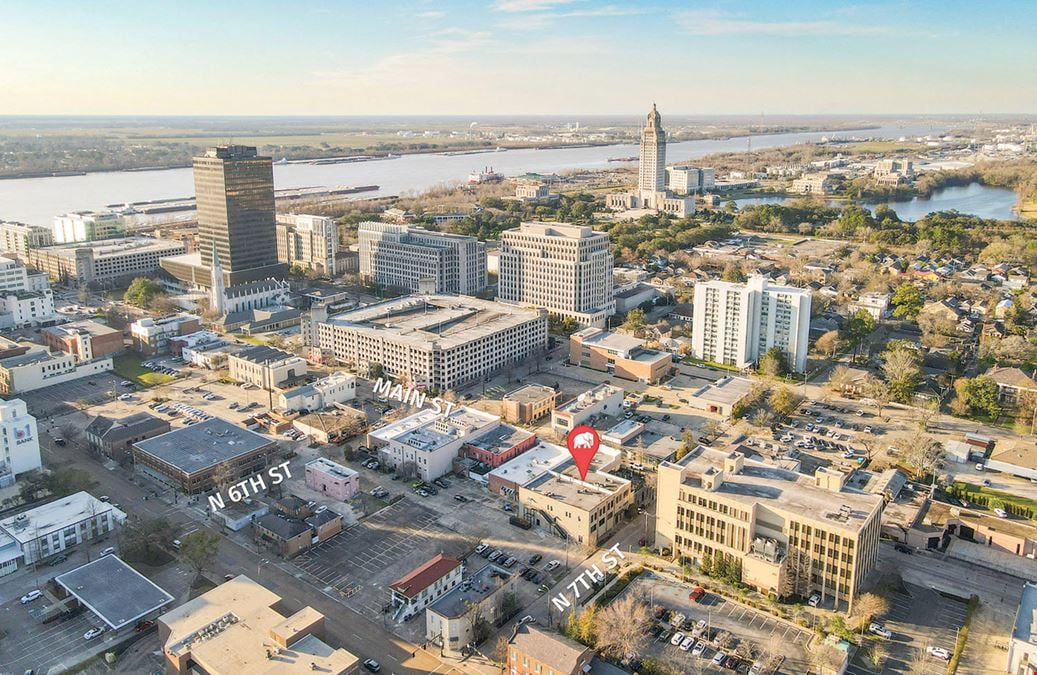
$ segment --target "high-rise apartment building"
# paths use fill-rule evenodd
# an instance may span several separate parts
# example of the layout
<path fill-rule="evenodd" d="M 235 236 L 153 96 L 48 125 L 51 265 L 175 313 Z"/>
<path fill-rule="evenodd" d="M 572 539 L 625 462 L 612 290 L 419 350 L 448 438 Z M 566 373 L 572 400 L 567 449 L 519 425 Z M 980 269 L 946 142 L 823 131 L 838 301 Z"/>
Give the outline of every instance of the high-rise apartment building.
<path fill-rule="evenodd" d="M 695 286 L 692 343 L 692 354 L 695 358 L 738 367 L 744 367 L 756 362 L 772 347 L 779 347 L 788 357 L 788 367 L 796 372 L 802 372 L 806 369 L 811 305 L 811 295 L 807 289 L 770 285 L 763 275 L 755 275 L 743 284 L 713 280 Z"/>
<path fill-rule="evenodd" d="M 380 284 L 413 290 L 428 289 L 436 293 L 475 294 L 487 285 L 486 246 L 474 237 L 429 231 L 419 227 L 379 222 L 362 222 L 358 228 L 360 274 Z"/>
<path fill-rule="evenodd" d="M 277 255 L 279 261 L 289 266 L 297 265 L 332 278 L 337 274 L 336 259 L 339 249 L 338 225 L 335 219 L 329 217 L 299 214 L 279 214 L 276 219 Z"/>
<path fill-rule="evenodd" d="M 884 498 L 845 485 L 846 474 L 831 468 L 820 467 L 812 477 L 747 458 L 737 452 L 698 447 L 677 462 L 661 462 L 657 475 L 656 547 L 672 547 L 674 554 L 700 563 L 707 556 L 741 562 L 741 582 L 763 593 L 783 597 L 820 592 L 824 603 L 834 600 L 836 608 L 853 601 L 867 575 L 876 567 Z"/>
<path fill-rule="evenodd" d="M 654 103 L 652 109 L 648 115 L 646 125 L 642 131 L 640 143 L 639 181 L 638 188 L 643 198 L 656 193 L 665 191 L 666 165 L 666 134 L 661 125 L 661 118 Z"/>
<path fill-rule="evenodd" d="M 610 251 L 608 234 L 594 231 L 591 227 L 555 223 L 529 222 L 501 234 L 500 253 L 499 299 L 544 308 L 550 313 L 574 319 L 581 324 L 602 327 L 615 311 L 613 287 L 613 257 Z"/>
<path fill-rule="evenodd" d="M 0 221 L 0 251 L 15 254 L 23 263 L 27 258 L 29 250 L 54 244 L 52 229 L 40 226 L 8 221 Z"/>

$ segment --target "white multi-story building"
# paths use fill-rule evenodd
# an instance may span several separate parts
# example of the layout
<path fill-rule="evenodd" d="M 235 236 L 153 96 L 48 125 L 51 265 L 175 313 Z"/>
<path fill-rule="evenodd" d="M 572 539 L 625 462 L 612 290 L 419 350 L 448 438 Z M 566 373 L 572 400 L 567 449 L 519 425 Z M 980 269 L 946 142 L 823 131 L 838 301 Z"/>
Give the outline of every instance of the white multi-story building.
<path fill-rule="evenodd" d="M 408 377 L 413 384 L 436 388 L 442 391 L 475 381 L 504 368 L 513 367 L 545 349 L 547 344 L 547 314 L 508 304 L 465 296 L 428 295 L 403 297 L 339 314 L 317 324 L 317 340 L 322 351 L 333 354 L 340 362 L 365 370 L 378 365 L 388 377 Z"/>
<path fill-rule="evenodd" d="M 25 260 L 30 249 L 53 245 L 53 233 L 52 229 L 41 226 L 8 221 L 0 221 L 0 251 L 11 253 L 15 254 L 20 260 Z"/>
<path fill-rule="evenodd" d="M 430 408 L 369 433 L 368 444 L 377 450 L 382 463 L 395 467 L 399 471 L 414 474 L 426 481 L 431 481 L 452 471 L 454 460 L 458 458 L 460 449 L 466 440 L 478 437 L 500 426 L 500 417 L 466 407 L 461 407 L 446 413 Z"/>
<path fill-rule="evenodd" d="M 36 326 L 52 321 L 55 315 L 55 310 L 52 291 L 49 287 L 41 291 L 10 290 L 0 291 L 0 327 L 5 328 L 15 327 Z"/>
<path fill-rule="evenodd" d="M 152 355 L 170 353 L 170 343 L 174 338 L 187 335 L 200 330 L 201 326 L 200 316 L 184 313 L 159 317 L 146 317 L 133 322 L 130 326 L 130 333 L 134 349 L 143 354 Z"/>
<path fill-rule="evenodd" d="M 109 503 L 103 502 L 85 492 L 80 492 L 58 499 L 13 516 L 0 520 L 0 531 L 16 541 L 26 566 L 59 553 L 81 542 L 103 536 L 113 531 L 116 523 L 122 523 L 127 515 Z"/>
<path fill-rule="evenodd" d="M 2 439 L 2 455 L 0 455 L 0 487 L 6 487 L 13 484 L 17 475 L 30 471 L 40 469 L 42 465 L 37 428 L 36 418 L 28 414 L 26 404 L 20 399 L 11 399 L 7 401 L 0 401 L 0 439 Z"/>
<path fill-rule="evenodd" d="M 715 280 L 697 284 L 695 290 L 692 341 L 692 354 L 695 358 L 738 367 L 744 367 L 756 362 L 772 347 L 779 347 L 788 356 L 788 367 L 798 373 L 806 369 L 811 301 L 811 295 L 807 289 L 769 285 L 767 278 L 757 274 L 743 284 Z"/>
<path fill-rule="evenodd" d="M 106 239 L 125 235 L 126 227 L 122 217 L 116 212 L 104 212 L 98 213 L 87 211 L 69 213 L 61 216 L 55 216 L 53 224 L 53 241 L 57 244 L 67 244 Z"/>
<path fill-rule="evenodd" d="M 337 371 L 312 383 L 284 391 L 279 395 L 278 404 L 281 409 L 288 411 L 308 410 L 313 411 L 318 411 L 338 403 L 344 403 L 354 399 L 356 395 L 356 376 L 343 371 Z"/>
<path fill-rule="evenodd" d="M 298 265 L 331 277 L 337 273 L 335 259 L 339 249 L 339 238 L 337 221 L 332 217 L 298 214 L 278 214 L 276 228 L 278 261 L 290 265 Z"/>
<path fill-rule="evenodd" d="M 529 222 L 501 234 L 500 253 L 499 299 L 543 308 L 554 314 L 572 318 L 581 324 L 602 327 L 615 310 L 613 271 L 613 257 L 610 251 L 608 234 L 593 231 L 592 227 L 553 223 Z"/>
<path fill-rule="evenodd" d="M 32 270 L 19 261 L 4 257 L 0 257 L 0 292 L 7 291 L 21 291 L 38 292 L 50 289 L 50 284 L 46 274 Z"/>
<path fill-rule="evenodd" d="M 111 357 L 106 357 L 87 362 L 78 362 L 76 355 L 61 352 L 52 353 L 44 346 L 34 346 L 25 353 L 0 360 L 0 394 L 10 396 L 112 370 L 113 364 Z"/>
<path fill-rule="evenodd" d="M 132 279 L 139 276 L 153 276 L 159 269 L 159 262 L 162 258 L 185 254 L 187 249 L 182 241 L 170 241 L 141 236 L 85 242 L 30 250 L 28 254 L 28 263 L 37 269 L 48 274 L 52 280 L 80 284 L 86 284 L 91 282 L 110 283 Z"/>
<path fill-rule="evenodd" d="M 676 194 L 683 195 L 706 192 L 715 188 L 715 169 L 706 167 L 682 166 L 675 166 L 666 168 L 667 180 L 667 188 Z"/>
<path fill-rule="evenodd" d="M 301 357 L 285 351 L 264 345 L 258 345 L 230 355 L 228 359 L 229 373 L 230 378 L 238 382 L 252 384 L 266 390 L 272 390 L 283 383 L 305 376 L 308 370 L 307 362 Z"/>
<path fill-rule="evenodd" d="M 486 246 L 473 237 L 428 231 L 422 228 L 390 223 L 362 222 L 358 228 L 360 275 L 381 284 L 417 291 L 427 284 L 437 293 L 475 294 L 487 285 Z"/>

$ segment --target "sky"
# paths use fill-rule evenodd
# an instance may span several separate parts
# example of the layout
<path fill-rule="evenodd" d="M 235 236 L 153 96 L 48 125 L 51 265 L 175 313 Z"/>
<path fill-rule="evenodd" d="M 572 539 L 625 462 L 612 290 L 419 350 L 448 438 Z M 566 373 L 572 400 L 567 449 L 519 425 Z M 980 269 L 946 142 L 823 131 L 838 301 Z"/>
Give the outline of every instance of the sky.
<path fill-rule="evenodd" d="M 1037 102 L 1037 1 L 897 0 L 851 3 L 832 0 L 750 1 L 490 0 L 486 2 L 403 0 L 212 1 L 0 0 L 0 114 L 253 115 L 583 114 L 641 114 L 651 100 L 669 114 L 1036 113 Z"/>

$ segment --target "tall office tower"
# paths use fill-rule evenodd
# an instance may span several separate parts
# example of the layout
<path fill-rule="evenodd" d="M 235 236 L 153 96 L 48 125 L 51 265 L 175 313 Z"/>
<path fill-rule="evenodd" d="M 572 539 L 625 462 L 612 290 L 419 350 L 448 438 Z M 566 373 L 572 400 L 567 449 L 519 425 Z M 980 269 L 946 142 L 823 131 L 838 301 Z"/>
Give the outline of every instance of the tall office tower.
<path fill-rule="evenodd" d="M 613 284 L 613 255 L 609 252 L 609 234 L 592 231 L 591 227 L 552 223 L 530 222 L 502 233 L 500 250 L 499 299 L 544 308 L 553 314 L 571 317 L 581 324 L 602 327 L 615 311 Z"/>
<path fill-rule="evenodd" d="M 284 277 L 287 267 L 278 263 L 275 228 L 275 208 L 272 163 L 271 157 L 258 157 L 256 147 L 230 145 L 211 148 L 193 162 L 198 220 L 198 248 L 203 268 L 211 268 L 214 248 L 218 251 L 228 286 L 269 277 Z"/>
<path fill-rule="evenodd" d="M 743 284 L 715 280 L 695 285 L 692 345 L 692 355 L 696 358 L 739 367 L 743 367 L 756 362 L 772 347 L 780 347 L 789 358 L 788 367 L 798 373 L 806 370 L 811 302 L 811 295 L 807 289 L 769 285 L 765 276 L 755 275 Z"/>
<path fill-rule="evenodd" d="M 487 285 L 487 265 L 485 244 L 470 236 L 434 232 L 411 226 L 367 221 L 359 224 L 358 231 L 360 275 L 380 284 L 441 294 L 452 293 L 467 295 L 475 294 Z"/>
<path fill-rule="evenodd" d="M 655 198 L 656 193 L 665 192 L 666 166 L 666 134 L 661 125 L 661 118 L 654 103 L 652 109 L 648 115 L 646 125 L 641 134 L 639 172 L 639 183 L 638 188 L 643 200 L 651 194 L 651 200 Z"/>

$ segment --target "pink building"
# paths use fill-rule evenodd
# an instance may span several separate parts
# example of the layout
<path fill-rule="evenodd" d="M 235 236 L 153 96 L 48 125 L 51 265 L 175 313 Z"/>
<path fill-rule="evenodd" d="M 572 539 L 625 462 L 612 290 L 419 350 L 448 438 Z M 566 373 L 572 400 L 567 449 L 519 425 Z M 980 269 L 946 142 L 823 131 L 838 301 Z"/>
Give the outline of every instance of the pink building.
<path fill-rule="evenodd" d="M 354 497 L 359 490 L 359 475 L 356 471 L 325 458 L 317 458 L 305 464 L 305 478 L 307 486 L 335 499 L 346 501 Z"/>

